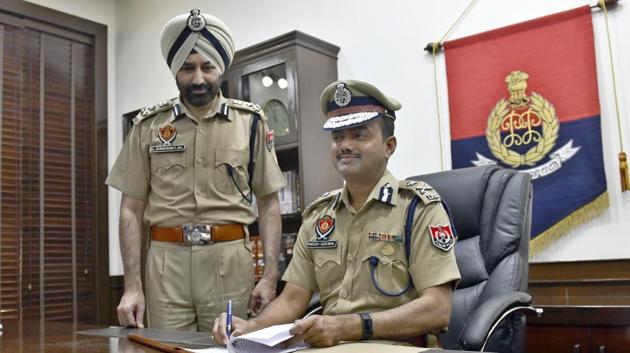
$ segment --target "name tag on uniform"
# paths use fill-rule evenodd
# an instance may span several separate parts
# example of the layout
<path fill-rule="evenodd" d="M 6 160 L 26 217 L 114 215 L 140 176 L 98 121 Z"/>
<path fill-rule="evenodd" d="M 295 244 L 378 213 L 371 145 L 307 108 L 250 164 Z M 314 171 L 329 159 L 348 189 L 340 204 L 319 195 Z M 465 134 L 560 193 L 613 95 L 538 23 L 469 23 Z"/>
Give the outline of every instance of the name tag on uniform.
<path fill-rule="evenodd" d="M 177 152 L 181 152 L 185 151 L 185 145 L 181 144 L 177 145 L 158 145 L 150 146 L 150 148 L 149 152 L 152 153 L 162 153 Z"/>
<path fill-rule="evenodd" d="M 306 245 L 307 248 L 316 249 L 323 249 L 336 248 L 337 246 L 337 241 L 335 240 L 326 240 L 322 241 L 308 241 Z"/>

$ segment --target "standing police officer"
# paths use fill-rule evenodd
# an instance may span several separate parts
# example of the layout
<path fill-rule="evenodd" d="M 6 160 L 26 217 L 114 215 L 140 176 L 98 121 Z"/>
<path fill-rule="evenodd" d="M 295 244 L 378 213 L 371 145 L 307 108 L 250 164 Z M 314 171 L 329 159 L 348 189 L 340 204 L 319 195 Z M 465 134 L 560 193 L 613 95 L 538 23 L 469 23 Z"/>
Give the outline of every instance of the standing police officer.
<path fill-rule="evenodd" d="M 235 318 L 232 323 L 237 335 L 275 324 L 293 322 L 304 313 L 313 292 L 319 291 L 324 315 L 316 315 L 296 321 L 291 331 L 297 340 L 303 339 L 312 346 L 330 346 L 342 341 L 378 339 L 383 340 L 402 340 L 421 345 L 434 344 L 435 336 L 426 334 L 438 332 L 447 325 L 450 317 L 453 287 L 460 278 L 454 255 L 455 235 L 438 193 L 427 183 L 415 181 L 398 181 L 387 169 L 387 163 L 398 143 L 393 135 L 395 114 L 401 105 L 370 84 L 349 80 L 332 83 L 323 91 L 321 98 L 322 109 L 327 118 L 323 128 L 332 134 L 331 160 L 346 182 L 344 188 L 323 195 L 304 211 L 304 221 L 299 232 L 292 259 L 283 278 L 287 283 L 280 297 L 273 301 L 259 316 L 248 321 Z M 228 343 L 225 333 L 225 314 L 215 321 L 213 335 L 216 342 Z"/>
<path fill-rule="evenodd" d="M 224 311 L 228 299 L 233 301 L 234 313 L 244 317 L 248 313 L 255 315 L 274 298 L 277 279 L 277 263 L 281 224 L 277 191 L 285 185 L 273 148 L 273 132 L 269 131 L 263 114 L 257 105 L 223 97 L 220 90 L 221 78 L 233 59 L 234 47 L 230 30 L 221 20 L 195 9 L 168 22 L 161 33 L 162 52 L 176 80 L 181 96 L 145 109 L 134 119 L 134 125 L 106 182 L 123 193 L 120 216 L 120 242 L 125 274 L 125 291 L 118 308 L 118 317 L 121 325 L 143 327 L 145 300 L 140 273 L 140 253 L 143 222 L 150 227 L 151 242 L 147 257 L 146 274 L 146 303 L 149 327 L 210 331 L 214 318 Z M 257 198 L 260 231 L 263 237 L 266 264 L 263 278 L 255 288 L 247 225 L 256 219 L 252 205 L 252 192 Z"/>

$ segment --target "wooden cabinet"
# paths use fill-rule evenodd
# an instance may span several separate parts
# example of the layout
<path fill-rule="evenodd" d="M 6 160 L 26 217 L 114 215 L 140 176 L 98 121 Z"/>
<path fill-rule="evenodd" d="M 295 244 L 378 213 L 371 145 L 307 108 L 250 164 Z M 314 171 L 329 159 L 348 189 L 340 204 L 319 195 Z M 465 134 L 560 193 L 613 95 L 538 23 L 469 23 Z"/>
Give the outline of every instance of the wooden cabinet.
<path fill-rule="evenodd" d="M 280 166 L 289 180 L 289 192 L 281 196 L 281 210 L 283 214 L 283 245 L 291 246 L 292 237 L 296 234 L 301 223 L 300 213 L 307 205 L 325 192 L 341 187 L 343 183 L 341 178 L 334 169 L 329 154 L 330 134 L 322 130 L 324 116 L 320 109 L 319 98 L 324 88 L 337 79 L 337 54 L 340 48 L 298 31 L 294 31 L 237 51 L 232 65 L 225 74 L 222 89 L 225 96 L 255 103 L 261 106 L 267 115 L 269 127 L 274 130 L 276 152 Z M 290 248 L 284 252 L 282 256 L 290 256 Z"/>
<path fill-rule="evenodd" d="M 528 321 L 527 334 L 527 352 L 534 353 L 552 352 L 557 353 L 585 353 L 589 352 L 588 329 L 586 325 L 567 326 L 563 325 L 531 325 Z"/>
<path fill-rule="evenodd" d="M 563 352 L 572 353 L 626 353 L 630 352 L 630 325 L 623 326 L 607 325 L 556 324 L 547 325 L 543 324 L 528 323 L 527 332 L 528 339 L 527 346 L 527 352 L 534 353 L 559 353 Z"/>
<path fill-rule="evenodd" d="M 559 352 L 582 353 L 607 353 L 630 352 L 630 274 L 629 270 L 630 260 L 613 260 L 543 263 L 530 264 L 529 291 L 533 298 L 534 305 L 543 308 L 544 312 L 541 318 L 527 317 L 527 351 L 532 353 Z"/>
<path fill-rule="evenodd" d="M 625 326 L 591 326 L 589 334 L 591 342 L 591 352 L 598 353 L 617 353 L 630 352 L 630 325 Z"/>
<path fill-rule="evenodd" d="M 559 352 L 576 353 L 630 353 L 630 306 L 614 306 L 554 305 L 546 306 L 542 305 L 544 312 L 541 318 L 527 317 L 527 351 L 533 353 L 555 353 Z"/>

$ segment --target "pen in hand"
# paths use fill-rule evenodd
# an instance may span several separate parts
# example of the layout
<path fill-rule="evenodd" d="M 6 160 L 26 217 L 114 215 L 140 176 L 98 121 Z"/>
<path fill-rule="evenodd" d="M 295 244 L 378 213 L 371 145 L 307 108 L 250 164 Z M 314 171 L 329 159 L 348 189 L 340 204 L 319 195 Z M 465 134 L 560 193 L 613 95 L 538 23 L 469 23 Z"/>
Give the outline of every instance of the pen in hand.
<path fill-rule="evenodd" d="M 227 306 L 226 325 L 226 334 L 229 339 L 232 332 L 232 300 L 228 300 Z"/>

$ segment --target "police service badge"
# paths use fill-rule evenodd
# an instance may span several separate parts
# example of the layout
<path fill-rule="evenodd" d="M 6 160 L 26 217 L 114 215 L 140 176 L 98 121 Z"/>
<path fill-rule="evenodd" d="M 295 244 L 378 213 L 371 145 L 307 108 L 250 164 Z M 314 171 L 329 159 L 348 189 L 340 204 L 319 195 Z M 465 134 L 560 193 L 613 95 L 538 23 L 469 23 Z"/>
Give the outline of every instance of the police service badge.
<path fill-rule="evenodd" d="M 339 83 L 336 87 L 336 89 L 334 95 L 334 100 L 335 104 L 341 107 L 345 107 L 346 106 L 351 102 L 352 96 L 351 92 L 346 88 L 344 83 Z"/>
<path fill-rule="evenodd" d="M 274 132 L 275 131 L 271 130 L 266 133 L 266 147 L 269 152 L 271 152 L 274 146 Z"/>
<path fill-rule="evenodd" d="M 396 253 L 396 248 L 390 244 L 386 244 L 386 245 L 382 247 L 380 251 L 381 253 L 382 254 L 386 256 L 390 256 Z"/>
<path fill-rule="evenodd" d="M 188 18 L 187 22 L 187 26 L 190 30 L 194 32 L 198 32 L 205 28 L 206 24 L 205 18 L 200 14 L 200 10 L 198 9 L 192 9 Z"/>
<path fill-rule="evenodd" d="M 177 135 L 177 131 L 175 127 L 169 123 L 158 129 L 158 138 L 161 142 L 161 145 L 154 145 L 150 146 L 150 153 L 178 152 L 185 151 L 185 145 L 180 144 L 175 146 L 173 143 Z"/>
<path fill-rule="evenodd" d="M 163 145 L 170 145 L 171 143 L 175 138 L 177 134 L 176 128 L 169 124 L 159 128 L 159 131 L 158 136 Z"/>
<path fill-rule="evenodd" d="M 329 215 L 325 215 L 317 220 L 315 226 L 316 240 L 307 242 L 307 248 L 337 248 L 337 240 L 328 240 L 333 231 L 335 227 L 335 219 Z"/>
<path fill-rule="evenodd" d="M 573 139 L 562 147 L 552 152 L 559 135 L 559 119 L 553 104 L 544 98 L 541 94 L 534 92 L 529 96 L 525 93 L 528 86 L 527 81 L 530 76 L 526 73 L 521 71 L 513 71 L 504 79 L 510 94 L 510 99 L 502 98 L 494 107 L 488 118 L 488 123 L 485 136 L 491 153 L 502 162 L 513 168 L 526 166 L 535 167 L 521 171 L 531 173 L 533 180 L 552 173 L 561 168 L 563 162 L 571 158 L 581 147 L 572 147 Z M 494 164 L 497 162 L 477 153 L 478 160 L 472 161 L 474 165 Z M 551 160 L 539 166 L 535 164 L 547 156 L 548 154 Z"/>
<path fill-rule="evenodd" d="M 432 244 L 439 249 L 444 251 L 448 251 L 452 248 L 455 243 L 455 238 L 453 235 L 450 225 L 430 225 L 429 227 Z"/>
<path fill-rule="evenodd" d="M 327 215 L 317 220 L 316 227 L 317 240 L 327 240 L 329 235 L 332 233 L 335 227 L 335 220 L 331 216 Z"/>

